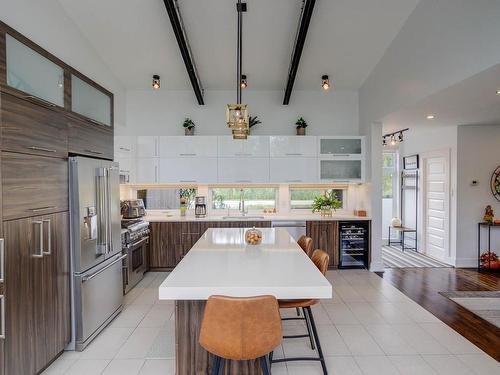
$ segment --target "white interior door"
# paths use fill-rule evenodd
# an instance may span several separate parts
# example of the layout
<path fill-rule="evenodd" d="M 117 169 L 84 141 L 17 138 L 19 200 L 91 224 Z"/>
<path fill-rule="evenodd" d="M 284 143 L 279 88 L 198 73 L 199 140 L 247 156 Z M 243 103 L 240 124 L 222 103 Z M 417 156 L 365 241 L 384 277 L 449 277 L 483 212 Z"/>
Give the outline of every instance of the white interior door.
<path fill-rule="evenodd" d="M 450 203 L 449 160 L 449 151 L 440 151 L 423 155 L 423 168 L 424 176 L 423 180 L 424 184 L 423 189 L 423 217 L 424 231 L 423 235 L 424 243 L 423 249 L 426 254 L 436 259 L 446 262 L 449 260 L 449 227 L 450 215 L 449 211 Z"/>

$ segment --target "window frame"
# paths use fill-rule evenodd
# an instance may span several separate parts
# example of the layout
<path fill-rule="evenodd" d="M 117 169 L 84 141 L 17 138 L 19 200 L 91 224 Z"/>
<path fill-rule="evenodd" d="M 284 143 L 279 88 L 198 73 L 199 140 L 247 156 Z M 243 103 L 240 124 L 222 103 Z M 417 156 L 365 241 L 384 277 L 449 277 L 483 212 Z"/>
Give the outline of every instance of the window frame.
<path fill-rule="evenodd" d="M 208 187 L 207 208 L 212 215 L 218 216 L 222 215 L 225 216 L 228 212 L 228 208 L 218 209 L 213 207 L 213 189 L 256 189 L 260 188 L 265 189 L 275 189 L 275 208 L 277 213 L 279 209 L 279 185 L 271 184 L 273 185 L 248 185 L 244 186 L 228 185 L 209 185 Z M 263 209 L 249 209 L 248 212 L 250 214 L 264 214 Z M 230 214 L 237 212 L 239 213 L 239 210 L 230 207 Z"/>
<path fill-rule="evenodd" d="M 312 208 L 293 208 L 291 201 L 292 194 L 291 190 L 295 189 L 298 190 L 322 190 L 323 192 L 329 190 L 342 190 L 343 192 L 342 207 L 336 210 L 336 212 L 344 214 L 348 212 L 348 201 L 349 184 L 333 184 L 328 186 L 322 185 L 289 185 L 288 190 L 288 203 L 289 209 L 291 213 L 312 213 Z"/>

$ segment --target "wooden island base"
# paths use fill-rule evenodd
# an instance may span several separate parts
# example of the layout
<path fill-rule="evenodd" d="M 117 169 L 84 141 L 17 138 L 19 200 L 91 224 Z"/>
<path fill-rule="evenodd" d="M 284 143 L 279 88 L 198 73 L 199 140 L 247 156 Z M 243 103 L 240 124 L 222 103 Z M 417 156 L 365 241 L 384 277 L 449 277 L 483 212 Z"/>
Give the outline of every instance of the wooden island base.
<path fill-rule="evenodd" d="M 175 304 L 175 322 L 176 326 L 175 330 L 176 350 L 176 375 L 204 375 L 211 374 L 213 360 L 213 356 L 201 347 L 199 343 L 199 335 L 206 301 L 202 300 L 194 300 L 186 301 L 177 300 Z M 258 359 L 250 361 L 226 361 L 224 375 L 261 375 L 262 373 Z"/>

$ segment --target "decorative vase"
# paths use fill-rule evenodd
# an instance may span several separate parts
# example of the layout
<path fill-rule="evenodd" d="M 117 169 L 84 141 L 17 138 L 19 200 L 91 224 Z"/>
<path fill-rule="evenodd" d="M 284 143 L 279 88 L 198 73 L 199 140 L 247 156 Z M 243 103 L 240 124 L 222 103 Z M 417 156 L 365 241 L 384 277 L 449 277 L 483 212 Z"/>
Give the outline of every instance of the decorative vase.
<path fill-rule="evenodd" d="M 185 131 L 185 135 L 188 136 L 193 136 L 194 134 L 194 127 L 192 128 L 187 128 L 186 126 Z"/>
<path fill-rule="evenodd" d="M 306 129 L 303 127 L 298 127 L 296 128 L 297 132 L 297 135 L 300 136 L 305 136 L 306 132 Z"/>
<path fill-rule="evenodd" d="M 332 215 L 332 209 L 330 208 L 322 208 L 320 212 L 320 215 L 323 217 L 331 217 Z"/>

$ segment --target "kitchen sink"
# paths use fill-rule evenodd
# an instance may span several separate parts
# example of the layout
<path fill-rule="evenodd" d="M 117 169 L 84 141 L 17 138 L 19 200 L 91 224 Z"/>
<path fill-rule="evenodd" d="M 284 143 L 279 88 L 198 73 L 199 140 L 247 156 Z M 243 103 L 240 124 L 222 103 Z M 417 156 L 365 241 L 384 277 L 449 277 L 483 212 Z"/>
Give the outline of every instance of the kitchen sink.
<path fill-rule="evenodd" d="M 223 216 L 222 219 L 225 220 L 261 220 L 265 218 L 264 216 Z"/>

